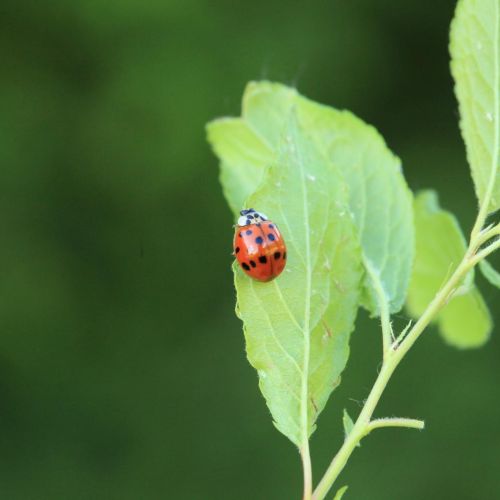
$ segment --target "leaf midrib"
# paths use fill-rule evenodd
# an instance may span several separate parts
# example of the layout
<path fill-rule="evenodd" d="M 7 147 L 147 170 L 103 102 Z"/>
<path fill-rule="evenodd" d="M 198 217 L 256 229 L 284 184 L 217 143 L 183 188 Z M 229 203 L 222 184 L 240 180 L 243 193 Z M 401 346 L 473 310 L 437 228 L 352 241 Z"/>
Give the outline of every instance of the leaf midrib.
<path fill-rule="evenodd" d="M 308 382 L 310 355 L 310 321 L 311 299 L 312 271 L 311 267 L 310 228 L 310 221 L 306 177 L 304 165 L 299 149 L 295 144 L 298 164 L 300 170 L 304 219 L 305 240 L 306 280 L 305 295 L 304 326 L 303 330 L 304 344 L 303 369 L 303 374 L 301 392 L 301 441 L 303 447 L 308 445 L 308 395 L 309 391 Z"/>

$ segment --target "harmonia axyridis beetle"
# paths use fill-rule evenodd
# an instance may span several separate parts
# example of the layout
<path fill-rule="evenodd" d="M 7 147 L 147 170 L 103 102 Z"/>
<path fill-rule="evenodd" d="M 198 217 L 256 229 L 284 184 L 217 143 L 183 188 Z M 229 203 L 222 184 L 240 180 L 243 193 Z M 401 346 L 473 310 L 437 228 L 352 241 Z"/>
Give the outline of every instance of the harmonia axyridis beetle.
<path fill-rule="evenodd" d="M 236 227 L 234 239 L 234 254 L 243 271 L 249 276 L 256 280 L 266 282 L 276 278 L 285 268 L 287 256 L 285 243 L 275 223 L 269 221 L 265 215 L 252 209 L 241 210 Z"/>

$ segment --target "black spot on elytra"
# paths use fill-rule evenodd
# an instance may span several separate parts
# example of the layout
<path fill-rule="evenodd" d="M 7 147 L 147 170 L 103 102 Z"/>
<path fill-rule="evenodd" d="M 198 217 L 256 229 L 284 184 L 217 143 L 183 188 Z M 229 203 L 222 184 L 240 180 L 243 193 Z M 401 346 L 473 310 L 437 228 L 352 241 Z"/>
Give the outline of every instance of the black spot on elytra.
<path fill-rule="evenodd" d="M 265 256 L 260 256 L 259 258 L 259 262 L 263 264 L 266 264 L 267 262 L 267 257 Z"/>
<path fill-rule="evenodd" d="M 279 252 L 275 252 L 274 254 L 274 258 L 275 260 L 279 260 L 281 256 L 281 253 Z"/>
<path fill-rule="evenodd" d="M 257 237 L 255 241 L 257 245 L 258 244 L 259 245 L 263 243 L 263 238 L 259 236 L 260 237 Z"/>
<path fill-rule="evenodd" d="M 269 235 L 268 233 L 268 237 L 270 241 L 274 241 L 275 239 L 275 238 L 274 234 L 270 233 Z"/>
<path fill-rule="evenodd" d="M 247 231 L 246 229 L 246 235 L 251 235 L 252 234 L 252 230 L 248 229 Z"/>
<path fill-rule="evenodd" d="M 274 229 L 275 226 L 273 224 L 269 224 L 269 226 L 267 226 L 271 229 Z"/>
<path fill-rule="evenodd" d="M 256 265 L 255 261 L 251 260 L 250 259 L 250 264 L 254 269 L 256 266 Z"/>
<path fill-rule="evenodd" d="M 239 253 L 240 249 L 241 248 L 237 247 L 235 249 L 235 254 Z"/>
<path fill-rule="evenodd" d="M 284 260 L 286 260 L 287 256 L 287 254 L 288 253 L 284 252 L 283 257 Z"/>
<path fill-rule="evenodd" d="M 240 232 L 238 235 L 238 237 L 242 238 L 240 237 L 242 237 L 242 233 Z"/>
<path fill-rule="evenodd" d="M 244 263 L 241 264 L 241 265 L 243 269 L 247 271 L 250 270 L 250 266 L 248 264 Z"/>

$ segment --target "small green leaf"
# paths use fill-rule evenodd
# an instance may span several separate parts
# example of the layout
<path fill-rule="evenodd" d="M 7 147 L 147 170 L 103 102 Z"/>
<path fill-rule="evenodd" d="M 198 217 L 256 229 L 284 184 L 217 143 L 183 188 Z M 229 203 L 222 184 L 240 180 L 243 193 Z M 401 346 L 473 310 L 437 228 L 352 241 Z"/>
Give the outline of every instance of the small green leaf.
<path fill-rule="evenodd" d="M 346 439 L 351 432 L 353 427 L 354 427 L 354 423 L 348 413 L 346 409 L 344 409 L 343 414 L 343 421 L 344 435 Z"/>
<path fill-rule="evenodd" d="M 456 219 L 451 213 L 440 209 L 436 192 L 423 190 L 415 199 L 416 251 L 416 258 L 409 291 L 407 306 L 409 313 L 417 319 L 424 311 L 446 280 L 454 271 L 466 252 L 466 243 Z M 446 342 L 458 348 L 469 348 L 481 346 L 488 339 L 492 326 L 490 315 L 480 292 L 474 287 L 472 271 L 462 286 L 461 291 L 454 296 L 437 317 L 437 321 L 440 332 Z"/>
<path fill-rule="evenodd" d="M 492 212 L 500 208 L 500 171 L 499 167 L 500 125 L 500 8 L 499 0 L 460 0 L 457 6 L 450 37 L 451 67 L 455 83 L 455 92 L 459 103 L 461 120 L 460 124 L 477 196 L 481 203 L 491 190 L 491 195 L 487 210 Z"/>
<path fill-rule="evenodd" d="M 336 493 L 334 498 L 332 499 L 335 500 L 341 500 L 348 488 L 347 484 L 346 486 L 341 487 Z"/>
<path fill-rule="evenodd" d="M 480 269 L 483 275 L 487 280 L 490 284 L 500 289 L 500 274 L 487 260 L 482 260 L 479 264 Z"/>
<path fill-rule="evenodd" d="M 342 422 L 343 420 L 344 435 L 344 439 L 348 439 L 347 438 L 351 432 L 354 426 L 354 423 L 348 413 L 346 409 L 344 409 L 343 413 L 343 417 Z M 359 440 L 355 447 L 360 447 L 361 443 L 360 444 Z"/>

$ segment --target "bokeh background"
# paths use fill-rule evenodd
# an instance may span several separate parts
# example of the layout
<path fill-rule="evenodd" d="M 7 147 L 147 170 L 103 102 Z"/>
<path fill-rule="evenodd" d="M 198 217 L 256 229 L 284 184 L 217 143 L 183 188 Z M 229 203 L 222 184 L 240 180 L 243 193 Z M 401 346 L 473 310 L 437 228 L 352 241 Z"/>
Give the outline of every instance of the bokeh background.
<path fill-rule="evenodd" d="M 0 7 L 0 498 L 8 500 L 291 499 L 300 497 L 302 479 L 298 452 L 272 425 L 253 372 L 245 358 L 241 326 L 235 317 L 230 257 L 233 222 L 219 187 L 217 162 L 206 143 L 204 124 L 215 116 L 239 114 L 241 93 L 247 80 L 265 78 L 288 83 L 315 100 L 353 111 L 379 129 L 401 159 L 412 189 L 437 187 L 443 205 L 457 213 L 466 231 L 474 218 L 475 203 L 457 123 L 457 111 L 448 64 L 447 37 L 455 0 L 428 3 L 414 0 L 280 2 L 98 0 L 2 0 Z M 426 418 L 426 431 L 382 430 L 367 438 L 353 456 L 338 485 L 350 484 L 346 498 L 371 500 L 500 499 L 500 383 L 500 327 L 487 346 L 477 351 L 461 352 L 446 347 L 431 328 L 397 372 L 376 414 Z M 341 387 L 334 393 L 311 441 L 315 474 L 318 478 L 342 440 L 341 409 L 355 415 L 373 382 L 380 359 L 379 325 L 361 312 L 353 339 L 351 358 Z M 498 293 L 478 277 L 485 298 L 500 325 Z M 407 319 L 403 311 L 395 320 L 401 325 Z"/>

